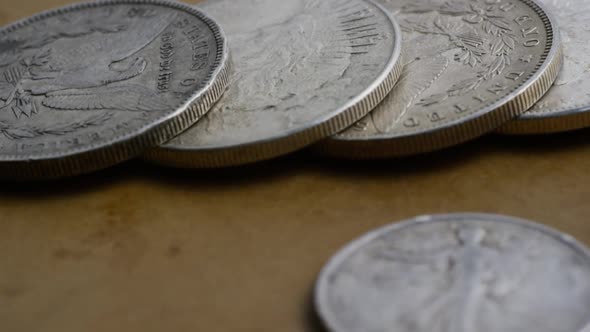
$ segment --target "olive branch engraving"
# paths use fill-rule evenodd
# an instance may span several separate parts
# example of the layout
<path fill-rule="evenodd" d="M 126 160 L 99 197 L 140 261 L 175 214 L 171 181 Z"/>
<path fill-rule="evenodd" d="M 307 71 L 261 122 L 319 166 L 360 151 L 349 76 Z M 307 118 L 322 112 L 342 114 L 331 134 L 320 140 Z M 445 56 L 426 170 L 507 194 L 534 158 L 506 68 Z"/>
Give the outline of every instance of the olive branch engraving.
<path fill-rule="evenodd" d="M 474 26 L 477 30 L 491 38 L 488 49 L 484 49 L 484 39 L 476 33 L 459 33 L 460 25 L 444 23 L 440 16 L 436 18 L 431 26 L 406 20 L 403 25 L 403 29 L 425 34 L 442 35 L 448 37 L 455 47 L 460 49 L 460 53 L 455 55 L 454 60 L 474 68 L 480 66 L 484 66 L 474 77 L 464 80 L 455 84 L 444 93 L 437 94 L 421 100 L 417 105 L 428 106 L 441 102 L 451 97 L 460 96 L 475 90 L 486 81 L 502 74 L 511 63 L 510 57 L 515 48 L 515 35 L 509 23 L 500 13 L 500 5 L 487 5 L 484 9 L 473 3 L 467 4 L 456 2 L 447 2 L 435 9 L 430 5 L 422 5 L 418 4 L 405 6 L 402 10 L 403 13 L 423 13 L 436 11 L 442 15 L 462 18 L 463 23 Z M 483 64 L 483 55 L 490 55 L 494 57 L 492 62 Z"/>
<path fill-rule="evenodd" d="M 464 64 L 473 67 L 482 63 L 482 56 L 488 53 L 483 47 L 484 43 L 484 40 L 476 34 L 472 33 L 458 34 L 456 31 L 458 30 L 459 26 L 447 23 L 445 24 L 438 16 L 431 26 L 418 22 L 414 22 L 407 20 L 402 24 L 402 29 L 426 34 L 439 35 L 448 37 L 455 47 L 459 48 L 462 52 L 455 55 L 455 60 Z"/>
<path fill-rule="evenodd" d="M 104 113 L 104 114 L 93 116 L 79 122 L 68 124 L 60 124 L 46 128 L 42 128 L 35 126 L 12 126 L 4 121 L 0 121 L 0 133 L 7 138 L 12 140 L 36 138 L 43 136 L 59 136 L 74 132 L 81 129 L 99 126 L 107 122 L 113 117 L 113 113 Z"/>

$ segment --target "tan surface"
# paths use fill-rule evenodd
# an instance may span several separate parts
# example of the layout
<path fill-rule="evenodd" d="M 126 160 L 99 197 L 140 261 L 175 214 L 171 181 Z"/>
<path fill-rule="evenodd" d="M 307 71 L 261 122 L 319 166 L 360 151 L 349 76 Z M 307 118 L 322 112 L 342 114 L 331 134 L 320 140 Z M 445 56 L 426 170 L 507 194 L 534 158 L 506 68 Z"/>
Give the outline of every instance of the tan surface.
<path fill-rule="evenodd" d="M 466 211 L 502 213 L 537 220 L 571 234 L 590 245 L 590 131 L 539 139 L 510 139 L 493 136 L 449 151 L 415 159 L 374 163 L 347 163 L 322 160 L 301 154 L 277 161 L 245 168 L 215 172 L 179 172 L 133 162 L 97 174 L 59 182 L 40 184 L 3 185 L 0 191 L 0 331 L 12 332 L 197 331 L 320 331 L 312 313 L 310 298 L 315 278 L 322 265 L 338 248 L 369 230 L 392 221 L 427 213 Z M 43 9 L 68 2 L 61 0 L 0 0 L 0 23 L 5 23 Z"/>

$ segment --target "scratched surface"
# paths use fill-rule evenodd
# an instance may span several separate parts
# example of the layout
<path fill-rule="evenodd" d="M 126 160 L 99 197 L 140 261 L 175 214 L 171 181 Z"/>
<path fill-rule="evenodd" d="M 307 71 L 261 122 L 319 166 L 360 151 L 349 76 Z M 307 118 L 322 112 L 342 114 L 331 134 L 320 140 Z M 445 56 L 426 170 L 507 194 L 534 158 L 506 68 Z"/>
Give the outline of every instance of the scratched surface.
<path fill-rule="evenodd" d="M 222 70 L 227 62 L 227 49 L 226 42 L 217 25 L 190 6 L 146 1 L 147 2 L 106 3 L 81 5 L 30 18 L 20 24 L 10 26 L 0 32 L 0 160 L 20 168 L 13 173 L 37 177 L 39 165 L 51 166 L 41 175 L 46 177 L 76 174 L 110 166 L 138 155 L 155 142 L 163 143 L 190 126 L 206 111 L 206 107 L 189 107 L 192 103 L 208 104 L 210 99 L 216 100 L 227 83 Z"/>
<path fill-rule="evenodd" d="M 303 153 L 269 163 L 220 172 L 180 172 L 133 162 L 94 175 L 45 184 L 3 185 L 0 191 L 0 322 L 1 331 L 88 332 L 119 331 L 133 332 L 178 331 L 253 331 L 322 332 L 312 314 L 310 300 L 315 279 L 322 265 L 343 245 L 376 227 L 420 214 L 465 211 L 500 213 L 535 220 L 571 234 L 590 246 L 590 207 L 587 203 L 590 192 L 590 138 L 590 130 L 576 133 L 536 139 L 512 139 L 492 136 L 455 149 L 416 159 L 375 163 L 346 163 L 323 160 Z M 47 8 L 68 3 L 62 0 L 21 0 L 17 2 L 0 0 L 0 20 L 2 24 Z"/>

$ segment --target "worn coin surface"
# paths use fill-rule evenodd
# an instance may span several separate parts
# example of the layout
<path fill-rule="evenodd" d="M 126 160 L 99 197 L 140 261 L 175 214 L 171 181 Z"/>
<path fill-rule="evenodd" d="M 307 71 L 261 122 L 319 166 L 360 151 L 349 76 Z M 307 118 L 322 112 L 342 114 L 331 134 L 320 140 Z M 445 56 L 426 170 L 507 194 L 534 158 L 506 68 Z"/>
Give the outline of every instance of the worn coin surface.
<path fill-rule="evenodd" d="M 530 110 L 515 120 L 500 128 L 500 132 L 510 134 L 536 134 L 566 131 L 590 126 L 590 42 L 590 2 L 586 0 L 539 0 L 539 2 L 545 4 L 549 12 L 553 13 L 560 28 L 564 49 L 564 65 L 554 85 L 544 97 Z"/>
<path fill-rule="evenodd" d="M 323 270 L 317 283 L 316 302 L 318 312 L 330 331 L 341 332 L 525 332 L 580 332 L 590 324 L 590 252 L 570 237 L 537 224 L 502 216 L 470 214 L 453 214 L 421 217 L 399 224 L 388 226 L 370 233 L 349 245 L 337 254 Z"/>
<path fill-rule="evenodd" d="M 294 151 L 335 133 L 349 126 L 373 109 L 392 88 L 401 71 L 401 40 L 399 28 L 384 9 L 368 0 L 210 0 L 201 7 L 222 25 L 228 36 L 235 68 L 228 91 L 208 115 L 189 130 L 158 149 L 150 151 L 147 158 L 156 162 L 173 166 L 202 168 L 232 166 L 271 158 Z"/>
<path fill-rule="evenodd" d="M 348 130 L 321 143 L 317 149 L 324 154 L 348 158 L 378 158 L 400 156 L 426 152 L 454 145 L 476 137 L 494 129 L 530 108 L 549 88 L 556 77 L 562 62 L 561 45 L 555 25 L 540 6 L 529 0 L 379 0 L 397 17 L 404 33 L 405 67 L 398 83 L 392 92 L 376 110 Z"/>
<path fill-rule="evenodd" d="M 141 154 L 145 148 L 163 143 L 193 124 L 221 95 L 228 81 L 227 68 L 228 50 L 224 36 L 217 24 L 197 9 L 182 4 L 155 0 L 124 0 L 120 1 L 104 1 L 75 5 L 50 11 L 19 21 L 0 30 L 0 176 L 43 177 L 57 177 L 78 174 L 105 167 Z"/>

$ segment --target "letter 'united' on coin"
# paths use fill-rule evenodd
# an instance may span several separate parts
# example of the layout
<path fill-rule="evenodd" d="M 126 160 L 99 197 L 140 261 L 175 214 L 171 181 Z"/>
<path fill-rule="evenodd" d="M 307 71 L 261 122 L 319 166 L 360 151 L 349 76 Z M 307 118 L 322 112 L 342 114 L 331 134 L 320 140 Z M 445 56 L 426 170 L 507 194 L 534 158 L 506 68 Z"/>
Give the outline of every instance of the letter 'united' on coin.
<path fill-rule="evenodd" d="M 392 88 L 401 71 L 401 38 L 399 28 L 386 10 L 368 0 L 211 0 L 200 7 L 219 22 L 227 33 L 235 69 L 228 90 L 207 116 L 186 132 L 159 148 L 151 150 L 146 157 L 155 162 L 178 167 L 201 168 L 232 166 L 273 158 L 296 150 L 343 130 L 364 116 L 382 100 Z"/>
<path fill-rule="evenodd" d="M 590 0 L 537 0 L 542 4 L 546 5 L 547 10 L 554 16 L 560 28 L 564 49 L 564 65 L 554 85 L 544 97 L 532 108 L 524 114 L 500 128 L 499 132 L 509 134 L 536 134 L 558 132 L 590 127 L 590 51 Z"/>
<path fill-rule="evenodd" d="M 548 90 L 558 74 L 562 62 L 561 45 L 557 28 L 540 6 L 529 0 L 379 0 L 384 6 L 394 13 L 403 30 L 404 70 L 398 83 L 390 95 L 368 116 L 344 132 L 320 143 L 317 149 L 324 154 L 347 158 L 383 158 L 423 153 L 459 144 L 491 131 L 529 109 Z"/>
<path fill-rule="evenodd" d="M 493 215 L 452 214 L 421 217 L 374 231 L 355 241 L 337 254 L 322 271 L 315 289 L 317 311 L 330 332 L 581 332 L 590 328 L 590 251 L 570 237 L 537 224 L 517 219 Z"/>
<path fill-rule="evenodd" d="M 220 29 L 210 18 L 188 5 L 158 0 L 120 0 L 80 4 L 50 11 L 19 21 L 0 30 L 0 176 L 31 178 L 68 176 L 103 168 L 141 154 L 146 148 L 163 143 L 195 123 L 221 95 L 228 81 L 228 47 Z"/>

